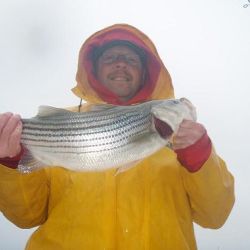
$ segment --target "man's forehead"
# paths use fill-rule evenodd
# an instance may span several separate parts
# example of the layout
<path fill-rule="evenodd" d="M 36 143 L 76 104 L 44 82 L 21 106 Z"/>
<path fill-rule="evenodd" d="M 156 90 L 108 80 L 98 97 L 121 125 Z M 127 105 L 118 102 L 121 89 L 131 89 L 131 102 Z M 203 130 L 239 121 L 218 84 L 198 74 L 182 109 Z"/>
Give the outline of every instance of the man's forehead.
<path fill-rule="evenodd" d="M 132 42 L 125 40 L 116 40 L 109 42 L 99 47 L 95 47 L 92 51 L 92 57 L 93 61 L 96 61 L 104 52 L 105 51 L 110 48 L 113 48 L 117 46 L 125 46 L 125 47 L 130 49 L 134 52 L 139 55 L 142 60 L 142 61 L 146 58 L 146 54 L 145 50 L 141 48 Z"/>
<path fill-rule="evenodd" d="M 132 49 L 125 45 L 115 45 L 111 47 L 106 49 L 106 50 L 103 51 L 103 54 L 116 53 L 125 53 L 134 54 L 138 56 L 139 56 L 138 53 L 137 53 Z"/>

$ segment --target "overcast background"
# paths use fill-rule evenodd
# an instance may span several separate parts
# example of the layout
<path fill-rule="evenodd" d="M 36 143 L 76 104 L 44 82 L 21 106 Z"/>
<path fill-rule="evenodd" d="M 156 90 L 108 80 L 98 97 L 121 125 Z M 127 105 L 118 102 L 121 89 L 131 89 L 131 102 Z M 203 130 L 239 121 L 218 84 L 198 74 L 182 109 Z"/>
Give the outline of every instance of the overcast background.
<path fill-rule="evenodd" d="M 205 125 L 218 153 L 227 162 L 229 170 L 235 175 L 236 187 L 236 203 L 230 217 L 222 228 L 218 230 L 211 230 L 195 227 L 198 245 L 200 250 L 250 250 L 250 244 L 250 196 L 249 192 L 250 184 L 249 148 L 250 132 L 250 100 L 249 96 L 250 74 L 250 5 L 250 0 L 212 0 L 208 1 L 200 0 L 158 0 L 142 1 L 128 0 L 124 1 L 100 0 L 0 0 L 0 113 L 8 111 L 19 113 L 24 117 L 34 116 L 39 105 L 44 104 L 59 107 L 78 105 L 78 99 L 69 91 L 75 84 L 75 75 L 79 48 L 85 39 L 94 32 L 114 23 L 128 23 L 135 26 L 144 32 L 152 39 L 172 77 L 177 98 L 186 97 L 190 99 L 197 108 L 199 122 Z M 0 212 L 0 250 L 23 250 L 27 240 L 34 229 L 24 230 L 18 228 L 6 220 Z"/>

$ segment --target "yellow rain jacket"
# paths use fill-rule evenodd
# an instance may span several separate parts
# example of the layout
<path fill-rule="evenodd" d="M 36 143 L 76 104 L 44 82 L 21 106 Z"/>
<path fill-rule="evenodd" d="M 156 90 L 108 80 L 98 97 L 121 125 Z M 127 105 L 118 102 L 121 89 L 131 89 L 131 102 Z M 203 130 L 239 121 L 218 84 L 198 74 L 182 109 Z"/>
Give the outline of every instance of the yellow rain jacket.
<path fill-rule="evenodd" d="M 211 154 L 200 170 L 194 173 L 190 173 L 178 162 L 175 152 L 168 148 L 164 148 L 128 170 L 117 175 L 115 169 L 102 172 L 75 172 L 59 167 L 46 168 L 27 174 L 22 174 L 16 170 L 0 165 L 0 210 L 11 222 L 22 228 L 30 228 L 39 226 L 27 243 L 26 250 L 143 250 L 159 250 L 197 250 L 194 234 L 193 221 L 205 228 L 218 228 L 222 226 L 229 214 L 234 202 L 234 181 L 226 166 L 213 149 Z M 86 53 L 93 41 L 99 37 L 105 38 L 106 33 L 116 29 L 124 31 L 140 40 L 143 45 L 157 60 L 160 70 L 155 81 L 155 87 L 148 99 L 173 98 L 173 90 L 170 77 L 150 39 L 138 30 L 128 25 L 114 25 L 96 33 L 85 42 L 80 52 L 77 79 L 77 87 L 73 90 L 76 95 L 90 103 L 104 103 L 89 82 L 89 76 L 84 67 L 84 60 L 88 60 Z"/>

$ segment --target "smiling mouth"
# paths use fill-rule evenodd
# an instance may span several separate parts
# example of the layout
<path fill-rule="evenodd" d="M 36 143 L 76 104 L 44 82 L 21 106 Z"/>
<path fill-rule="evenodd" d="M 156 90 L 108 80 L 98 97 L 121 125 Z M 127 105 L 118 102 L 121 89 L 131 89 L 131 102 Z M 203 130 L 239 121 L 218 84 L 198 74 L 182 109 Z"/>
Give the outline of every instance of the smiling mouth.
<path fill-rule="evenodd" d="M 119 72 L 113 74 L 112 73 L 109 77 L 110 80 L 117 81 L 129 81 L 131 80 L 131 76 L 127 75 L 129 74 L 121 73 L 117 73 Z"/>
<path fill-rule="evenodd" d="M 110 78 L 111 80 L 116 81 L 127 81 L 131 80 L 127 77 L 123 76 L 114 76 Z"/>

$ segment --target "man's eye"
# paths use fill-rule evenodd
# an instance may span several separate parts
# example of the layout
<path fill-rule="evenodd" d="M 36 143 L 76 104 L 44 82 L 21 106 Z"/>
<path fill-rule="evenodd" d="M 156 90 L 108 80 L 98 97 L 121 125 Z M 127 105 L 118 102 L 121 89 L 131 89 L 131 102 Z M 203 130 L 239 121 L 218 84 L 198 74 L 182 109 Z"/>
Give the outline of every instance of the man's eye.
<path fill-rule="evenodd" d="M 139 63 L 139 59 L 134 57 L 127 57 L 127 61 L 130 63 L 137 64 Z"/>
<path fill-rule="evenodd" d="M 104 59 L 102 60 L 107 60 L 112 59 L 112 56 L 107 56 L 102 58 Z"/>
<path fill-rule="evenodd" d="M 105 55 L 107 56 L 103 56 L 103 58 L 102 58 L 104 62 L 112 62 L 114 60 L 114 56 L 112 55 Z"/>

